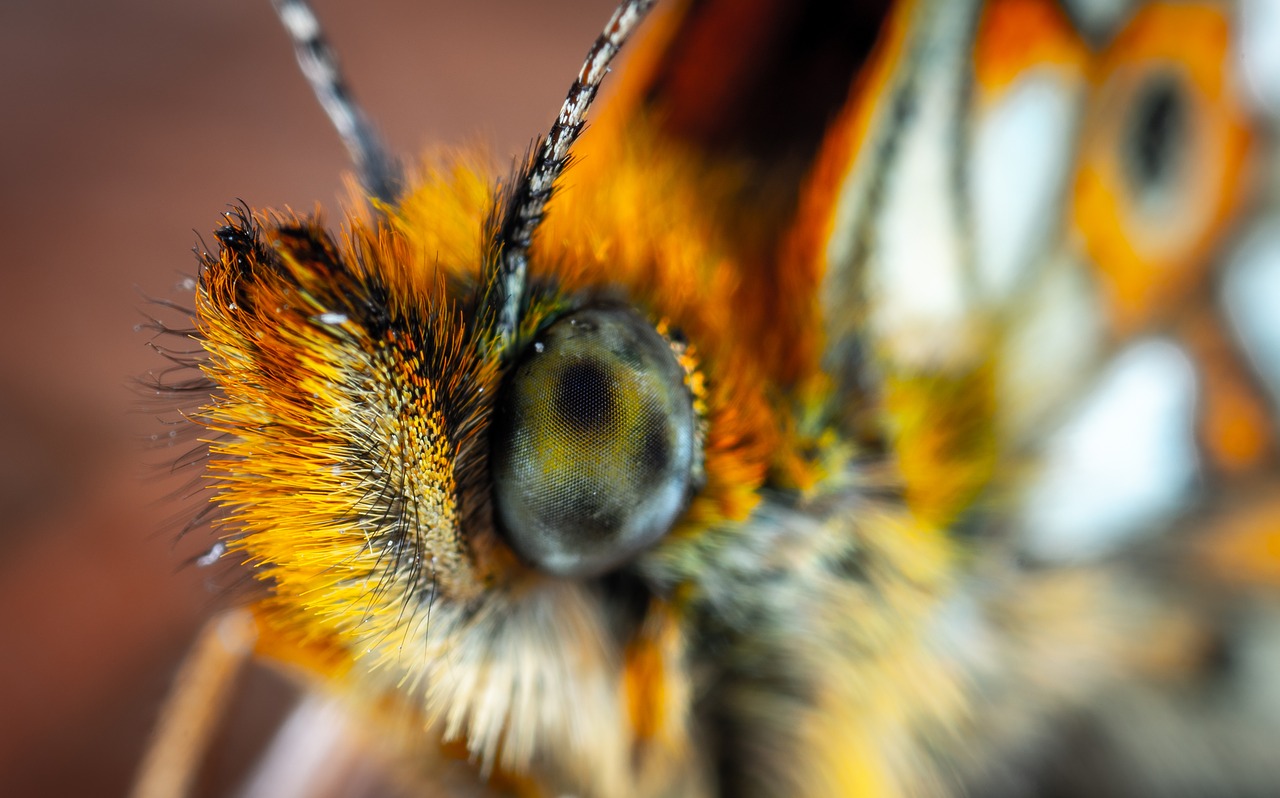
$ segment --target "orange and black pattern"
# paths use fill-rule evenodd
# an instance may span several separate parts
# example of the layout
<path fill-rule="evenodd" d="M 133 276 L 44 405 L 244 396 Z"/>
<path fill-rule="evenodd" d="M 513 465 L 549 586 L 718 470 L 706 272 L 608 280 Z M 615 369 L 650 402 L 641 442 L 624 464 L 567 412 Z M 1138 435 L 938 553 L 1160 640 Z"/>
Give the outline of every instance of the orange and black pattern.
<path fill-rule="evenodd" d="M 1280 513 L 1276 415 L 1280 402 L 1280 250 L 1273 138 L 1280 75 L 1265 75 L 1254 56 L 1266 3 L 980 0 L 826 3 L 693 1 L 658 4 L 542 209 L 538 208 L 511 336 L 494 310 L 503 260 L 519 246 L 502 236 L 521 179 L 468 151 L 419 163 L 334 220 L 246 210 L 230 214 L 200 266 L 194 316 L 202 381 L 186 387 L 211 504 L 199 516 L 264 587 L 251 604 L 260 655 L 295 666 L 342 706 L 409 793 L 463 788 L 530 795 L 1273 795 L 1280 786 Z"/>

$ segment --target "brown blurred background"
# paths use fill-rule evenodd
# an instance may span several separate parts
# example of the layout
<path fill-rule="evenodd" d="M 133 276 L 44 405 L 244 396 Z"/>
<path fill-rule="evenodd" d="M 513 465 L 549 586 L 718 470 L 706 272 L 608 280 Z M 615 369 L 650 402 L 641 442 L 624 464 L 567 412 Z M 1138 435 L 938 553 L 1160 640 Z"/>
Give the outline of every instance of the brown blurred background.
<path fill-rule="evenodd" d="M 162 364 L 135 328 L 146 305 L 138 292 L 167 297 L 184 274 L 193 274 L 196 233 L 208 236 L 226 205 L 241 198 L 252 207 L 336 208 L 346 156 L 298 74 L 289 46 L 266 0 L 227 2 L 19 0 L 0 7 L 0 340 L 0 719 L 0 795 L 117 795 L 125 791 L 175 667 L 202 621 L 219 605 L 204 573 L 182 563 L 210 541 L 173 542 L 172 510 L 132 436 L 149 426 L 127 386 L 129 378 Z M 356 90 L 396 152 L 412 155 L 429 143 L 488 142 L 497 155 L 516 154 L 551 121 L 586 49 L 609 15 L 613 0 L 322 2 L 315 3 Z"/>

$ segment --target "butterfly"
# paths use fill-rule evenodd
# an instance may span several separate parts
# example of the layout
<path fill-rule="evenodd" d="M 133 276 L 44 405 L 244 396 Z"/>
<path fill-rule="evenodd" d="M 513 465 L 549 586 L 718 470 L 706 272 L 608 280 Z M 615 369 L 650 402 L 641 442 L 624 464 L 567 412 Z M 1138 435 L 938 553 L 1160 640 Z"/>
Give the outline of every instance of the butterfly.
<path fill-rule="evenodd" d="M 200 255 L 188 382 L 157 386 L 182 398 L 206 501 L 190 527 L 211 526 L 219 540 L 206 559 L 243 567 L 259 586 L 244 608 L 217 619 L 193 653 L 139 782 L 139 794 L 174 794 L 189 781 L 235 665 L 253 654 L 284 664 L 314 688 L 248 791 L 363 790 L 372 759 L 404 794 L 483 791 L 536 795 L 1271 795 L 1280 779 L 1274 744 L 1280 737 L 1280 505 L 1276 505 L 1276 410 L 1280 389 L 1280 256 L 1269 168 L 1279 72 L 1269 71 L 1267 4 L 923 0 L 850 4 L 692 1 L 654 10 L 607 105 L 592 105 L 611 62 L 653 3 L 623 1 L 591 49 L 548 136 L 509 173 L 469 150 L 405 168 L 388 154 L 350 92 L 312 12 L 301 0 L 276 0 L 305 74 L 352 154 L 362 194 L 334 226 L 319 216 L 233 208 Z"/>

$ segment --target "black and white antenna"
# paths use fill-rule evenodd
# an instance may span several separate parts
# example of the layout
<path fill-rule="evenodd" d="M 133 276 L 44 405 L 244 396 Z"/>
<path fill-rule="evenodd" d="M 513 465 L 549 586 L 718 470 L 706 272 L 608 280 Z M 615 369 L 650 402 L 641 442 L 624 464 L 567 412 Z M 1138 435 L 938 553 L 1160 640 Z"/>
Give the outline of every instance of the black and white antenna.
<path fill-rule="evenodd" d="M 399 166 L 389 155 L 376 131 L 361 107 L 353 99 L 333 53 L 311 8 L 305 0 L 272 0 L 272 5 L 292 40 L 298 62 L 316 97 L 338 132 L 355 166 L 361 183 L 370 197 L 390 204 L 397 199 L 402 182 Z"/>
<path fill-rule="evenodd" d="M 655 0 L 625 0 L 619 6 L 587 54 L 585 61 L 536 157 L 522 172 L 500 212 L 500 225 L 496 235 L 494 288 L 489 300 L 496 315 L 495 339 L 498 351 L 505 350 L 513 339 L 519 323 L 520 308 L 526 284 L 528 257 L 533 235 L 541 220 L 558 178 L 568 163 L 570 149 L 584 128 L 587 113 L 612 60 L 653 4 Z"/>

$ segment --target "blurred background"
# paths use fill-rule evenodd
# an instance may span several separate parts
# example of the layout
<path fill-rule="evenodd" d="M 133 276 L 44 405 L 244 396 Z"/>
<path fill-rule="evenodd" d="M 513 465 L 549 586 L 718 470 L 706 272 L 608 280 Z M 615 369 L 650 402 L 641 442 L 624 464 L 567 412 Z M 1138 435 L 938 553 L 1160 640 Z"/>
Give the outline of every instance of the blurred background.
<path fill-rule="evenodd" d="M 298 73 L 289 45 L 266 0 L 224 2 L 17 0 L 0 9 L 0 256 L 3 260 L 0 309 L 0 716 L 0 795 L 120 795 L 126 790 L 176 666 L 204 620 L 221 605 L 207 574 L 183 563 L 211 543 L 207 538 L 175 542 L 174 505 L 161 500 L 171 488 L 148 470 L 137 436 L 154 428 L 128 388 L 131 379 L 163 364 L 134 326 L 144 321 L 145 295 L 167 297 L 195 267 L 196 234 L 209 236 L 229 202 L 309 211 L 322 203 L 335 221 L 346 155 Z M 543 0 L 539 3 L 396 0 L 356 3 L 314 2 L 357 93 L 397 153 L 412 155 L 428 144 L 486 142 L 497 157 L 520 154 L 550 123 L 586 49 L 610 14 L 613 0 Z"/>

